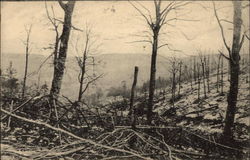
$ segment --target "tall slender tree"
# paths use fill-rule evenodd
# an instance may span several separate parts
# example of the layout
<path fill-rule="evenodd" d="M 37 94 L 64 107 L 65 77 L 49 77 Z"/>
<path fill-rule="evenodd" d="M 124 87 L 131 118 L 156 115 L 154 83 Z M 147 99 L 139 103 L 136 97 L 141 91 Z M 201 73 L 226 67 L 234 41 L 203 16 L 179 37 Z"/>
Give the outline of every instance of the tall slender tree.
<path fill-rule="evenodd" d="M 84 40 L 83 44 L 79 52 L 78 45 L 78 43 L 79 39 L 77 39 L 75 47 L 76 52 L 77 52 L 78 55 L 80 51 L 82 55 L 79 55 L 75 57 L 77 62 L 80 69 L 79 75 L 78 77 L 79 85 L 78 100 L 79 102 L 82 101 L 83 95 L 87 90 L 91 84 L 92 84 L 103 75 L 96 75 L 94 70 L 94 66 L 98 64 L 95 61 L 95 57 L 93 56 L 97 51 L 99 47 L 100 46 L 95 43 L 97 41 L 96 40 L 91 28 L 89 25 L 86 25 L 85 32 L 83 36 Z M 89 72 L 92 71 L 92 73 Z M 90 68 L 91 66 L 91 70 Z"/>
<path fill-rule="evenodd" d="M 72 25 L 72 16 L 75 4 L 75 2 L 74 0 L 70 1 L 68 1 L 65 3 L 60 0 L 58 2 L 64 12 L 64 16 L 63 27 L 62 33 L 57 44 L 61 43 L 60 44 L 59 46 L 59 50 L 54 66 L 54 71 L 51 89 L 50 92 L 51 97 L 53 100 L 57 100 L 61 89 L 62 81 L 64 73 L 65 65 L 67 55 L 69 36 L 70 38 L 70 33 Z"/>
<path fill-rule="evenodd" d="M 139 42 L 148 42 L 150 43 L 152 47 L 151 60 L 150 75 L 149 90 L 148 107 L 147 112 L 147 123 L 150 125 L 152 121 L 152 117 L 153 113 L 152 114 L 153 106 L 153 101 L 155 92 L 156 72 L 156 64 L 158 51 L 161 47 L 168 46 L 169 48 L 169 43 L 159 44 L 159 37 L 161 30 L 164 26 L 169 25 L 172 21 L 181 20 L 185 20 L 175 15 L 175 17 L 170 17 L 171 13 L 175 13 L 178 12 L 183 9 L 183 7 L 191 3 L 192 2 L 176 1 L 170 1 L 165 5 L 162 4 L 163 0 L 153 0 L 154 8 L 154 14 L 150 13 L 152 12 L 138 1 L 131 2 L 133 1 L 129 1 L 132 6 L 137 10 L 139 14 L 143 17 L 147 24 L 150 30 L 150 32 L 146 32 L 151 34 L 149 36 L 145 35 L 143 36 L 148 38 L 147 40 L 143 40 Z"/>
<path fill-rule="evenodd" d="M 23 42 L 25 46 L 25 68 L 23 81 L 22 94 L 22 98 L 24 98 L 26 89 L 26 84 L 28 69 L 29 57 L 30 51 L 31 53 L 30 42 L 30 36 L 32 29 L 32 25 L 28 25 L 30 26 L 25 26 L 26 36 L 27 36 L 25 41 Z"/>
<path fill-rule="evenodd" d="M 223 53 L 220 51 L 221 55 L 227 59 L 228 61 L 229 59 L 230 67 L 230 88 L 228 93 L 227 102 L 228 103 L 227 108 L 225 120 L 225 124 L 223 132 L 222 137 L 223 142 L 231 142 L 229 141 L 233 139 L 233 132 L 234 122 L 236 110 L 238 92 L 239 84 L 239 78 L 240 64 L 239 66 L 240 58 L 240 51 L 243 44 L 245 35 L 243 34 L 242 33 L 242 1 L 237 0 L 233 1 L 232 0 L 233 6 L 233 36 L 231 49 L 229 46 L 226 41 L 226 40 L 223 27 L 221 23 L 222 20 L 220 19 L 215 6 L 215 2 L 213 2 L 214 9 L 214 13 L 221 31 L 223 42 L 228 52 L 228 56 L 227 56 Z"/>

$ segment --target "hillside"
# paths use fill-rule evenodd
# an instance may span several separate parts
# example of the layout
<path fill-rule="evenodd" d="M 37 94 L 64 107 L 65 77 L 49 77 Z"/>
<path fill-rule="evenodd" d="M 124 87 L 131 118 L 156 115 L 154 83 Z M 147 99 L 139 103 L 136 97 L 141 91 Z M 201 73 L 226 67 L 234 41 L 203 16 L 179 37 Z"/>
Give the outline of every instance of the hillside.
<path fill-rule="evenodd" d="M 141 95 L 137 95 L 135 99 L 136 126 L 135 130 L 131 129 L 129 125 L 131 121 L 129 113 L 129 107 L 125 99 L 117 100 L 95 106 L 81 106 L 82 111 L 87 118 L 87 123 L 83 121 L 77 123 L 77 118 L 80 114 L 73 109 L 70 109 L 76 104 L 65 102 L 64 108 L 70 108 L 67 112 L 62 108 L 58 108 L 60 113 L 66 113 L 67 119 L 61 122 L 65 130 L 57 128 L 41 122 L 26 119 L 21 117 L 23 121 L 42 126 L 40 130 L 39 127 L 32 128 L 28 125 L 27 130 L 20 127 L 20 122 L 11 124 L 19 126 L 13 132 L 3 127 L 7 126 L 2 124 L 4 132 L 4 140 L 1 146 L 5 152 L 10 153 L 24 157 L 38 156 L 50 158 L 57 154 L 61 155 L 65 153 L 64 159 L 81 159 L 83 154 L 85 159 L 91 159 L 88 153 L 100 154 L 104 150 L 97 147 L 106 147 L 106 152 L 123 151 L 128 148 L 136 153 L 144 152 L 145 150 L 153 155 L 159 156 L 163 153 L 171 152 L 171 156 L 177 159 L 203 159 L 210 160 L 233 159 L 246 159 L 249 154 L 249 110 L 250 96 L 249 92 L 250 88 L 249 83 L 249 69 L 247 65 L 242 65 L 240 75 L 240 82 L 238 100 L 234 129 L 234 134 L 235 142 L 231 145 L 225 146 L 220 142 L 220 138 L 223 128 L 227 104 L 227 92 L 229 88 L 228 76 L 226 66 L 223 71 L 224 73 L 223 94 L 220 86 L 217 92 L 217 78 L 215 72 L 211 73 L 209 93 L 206 93 L 207 97 L 204 96 L 203 83 L 201 83 L 200 96 L 199 100 L 197 94 L 198 82 L 191 85 L 189 81 L 184 81 L 181 86 L 181 90 L 179 98 L 175 100 L 174 107 L 170 101 L 171 97 L 171 93 L 169 88 L 164 88 L 166 93 L 157 91 L 154 101 L 154 115 L 152 126 L 147 126 L 145 113 L 147 96 Z M 27 111 L 33 110 L 36 112 L 42 112 L 44 107 L 41 103 L 38 97 L 31 106 L 27 105 Z M 60 140 L 61 131 L 63 134 L 62 138 L 67 139 L 62 146 L 56 141 Z M 66 136 L 73 136 L 78 142 L 67 143 L 73 140 Z M 21 134 L 28 133 L 34 135 L 27 138 Z M 20 154 L 20 143 L 26 143 Z M 56 135 L 52 133 L 42 127 L 48 128 L 54 131 Z M 18 141 L 18 145 L 11 146 L 12 142 Z M 73 124 L 66 125 L 69 118 Z M 33 148 L 33 143 L 42 147 Z M 90 129 L 86 126 L 89 122 L 92 125 Z M 12 156 L 4 155 L 7 160 Z M 80 157 L 76 154 L 70 152 L 79 152 Z M 73 134 L 66 131 L 66 129 L 70 129 Z M 119 146 L 119 150 L 116 150 L 115 146 Z M 36 117 L 41 119 L 45 117 Z M 61 147 L 53 147 L 57 145 Z"/>

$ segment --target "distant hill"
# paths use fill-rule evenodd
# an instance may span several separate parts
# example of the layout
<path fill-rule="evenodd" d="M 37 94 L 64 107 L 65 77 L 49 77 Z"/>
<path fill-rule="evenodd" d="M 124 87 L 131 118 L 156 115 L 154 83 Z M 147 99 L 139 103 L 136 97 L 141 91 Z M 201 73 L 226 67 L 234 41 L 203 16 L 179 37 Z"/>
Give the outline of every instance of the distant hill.
<path fill-rule="evenodd" d="M 150 63 L 150 55 L 142 54 L 103 54 L 95 57 L 96 61 L 101 63 L 95 67 L 96 74 L 104 74 L 103 78 L 99 79 L 96 85 L 98 87 L 105 91 L 111 87 L 116 87 L 121 85 L 122 81 L 125 81 L 127 86 L 130 87 L 133 80 L 131 79 L 133 78 L 134 66 L 139 66 L 138 84 L 139 86 L 149 79 Z M 76 61 L 74 57 L 68 57 L 66 64 L 65 76 L 63 80 L 62 93 L 63 95 L 68 96 L 72 98 L 76 98 L 78 91 L 78 73 L 79 69 L 77 65 Z M 17 72 L 16 76 L 19 78 L 23 78 L 25 59 L 25 55 L 21 54 L 2 54 L 1 63 L 2 70 L 4 73 L 9 65 L 10 61 L 12 61 L 13 65 Z M 53 68 L 51 64 L 52 60 L 53 59 L 49 59 L 46 64 L 44 64 L 40 71 L 40 83 L 42 84 L 46 83 L 50 86 L 52 78 Z M 29 61 L 29 69 L 28 74 L 36 72 L 42 63 L 47 57 L 41 55 L 35 54 L 31 54 Z M 168 64 L 166 58 L 158 55 L 157 64 L 157 77 L 168 77 Z M 32 74 L 28 79 L 28 84 L 37 83 L 38 81 L 38 74 Z M 94 91 L 89 90 L 90 93 Z"/>

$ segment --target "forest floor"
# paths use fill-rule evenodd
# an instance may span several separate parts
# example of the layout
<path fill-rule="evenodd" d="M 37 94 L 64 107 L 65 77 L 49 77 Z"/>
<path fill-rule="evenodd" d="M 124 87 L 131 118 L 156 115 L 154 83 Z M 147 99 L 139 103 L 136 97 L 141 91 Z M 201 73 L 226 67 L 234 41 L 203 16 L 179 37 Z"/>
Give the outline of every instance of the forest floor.
<path fill-rule="evenodd" d="M 67 119 L 57 123 L 53 123 L 40 117 L 31 117 L 27 118 L 27 114 L 10 112 L 4 107 L 2 118 L 7 114 L 12 116 L 13 128 L 9 127 L 10 117 L 1 122 L 1 159 L 5 160 L 14 159 L 57 159 L 61 160 L 84 159 L 124 159 L 128 160 L 143 159 L 164 159 L 168 160 L 191 159 L 245 159 L 249 158 L 250 149 L 249 140 L 249 123 L 250 96 L 249 92 L 250 88 L 248 74 L 243 67 L 240 77 L 240 82 L 236 116 L 234 130 L 234 134 L 235 142 L 231 145 L 222 145 L 219 140 L 223 127 L 223 121 L 225 116 L 227 104 L 227 93 L 229 89 L 229 84 L 226 70 L 224 74 L 223 93 L 221 91 L 221 86 L 217 89 L 217 78 L 215 74 L 211 75 L 210 80 L 210 88 L 205 97 L 204 94 L 202 79 L 200 86 L 200 99 L 198 99 L 198 83 L 193 84 L 185 81 L 182 85 L 180 94 L 173 105 L 170 101 L 171 97 L 171 92 L 159 93 L 155 98 L 154 111 L 156 115 L 153 120 L 153 126 L 147 126 L 146 123 L 145 115 L 138 116 L 136 129 L 130 128 L 130 116 L 128 113 L 128 106 L 123 100 L 114 102 L 94 108 L 87 106 L 81 108 L 84 114 L 74 119 L 74 115 L 79 111 L 69 111 L 76 103 L 65 100 L 64 110 L 58 110 L 58 114 L 68 113 L 64 115 Z M 137 98 L 135 106 L 146 108 L 143 96 Z M 70 118 L 72 124 L 65 124 Z M 79 122 L 79 117 L 84 118 L 85 120 Z M 34 105 L 34 98 L 30 104 Z"/>

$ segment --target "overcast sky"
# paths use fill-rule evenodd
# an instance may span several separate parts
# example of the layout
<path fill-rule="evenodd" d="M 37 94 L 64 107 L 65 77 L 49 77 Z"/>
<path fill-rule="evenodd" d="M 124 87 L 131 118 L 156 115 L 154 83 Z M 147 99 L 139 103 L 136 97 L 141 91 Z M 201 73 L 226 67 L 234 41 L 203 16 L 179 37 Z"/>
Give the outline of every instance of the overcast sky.
<path fill-rule="evenodd" d="M 99 53 L 103 54 L 108 53 L 141 53 L 150 54 L 151 49 L 150 44 L 144 43 L 129 43 L 140 39 L 135 34 L 143 35 L 143 31 L 148 30 L 145 22 L 134 8 L 126 1 L 96 1 L 77 1 L 73 15 L 73 25 L 78 28 L 85 29 L 86 23 L 91 24 L 93 33 L 96 35 L 97 42 L 102 44 Z M 31 36 L 32 46 L 32 54 L 39 54 L 48 55 L 51 51 L 41 49 L 53 42 L 55 35 L 50 24 L 48 22 L 44 2 L 1 2 L 1 47 L 2 53 L 16 53 L 25 54 L 25 47 L 21 40 L 25 38 L 25 25 L 33 24 Z M 198 21 L 178 21 L 171 24 L 176 26 L 166 26 L 162 29 L 162 33 L 167 33 L 162 35 L 160 43 L 167 43 L 171 44 L 171 48 L 181 50 L 179 54 L 192 55 L 197 53 L 197 50 L 210 50 L 214 52 L 223 47 L 220 31 L 212 9 L 212 2 L 206 1 L 186 6 L 186 9 L 179 11 L 179 14 L 184 14 L 184 19 L 200 20 Z M 232 21 L 232 3 L 228 1 L 216 1 L 216 8 L 226 7 L 218 12 L 221 17 Z M 71 35 L 71 40 L 69 50 L 69 55 L 75 55 L 73 47 L 77 35 L 83 36 L 84 34 L 78 31 L 73 31 Z M 57 2 L 48 2 L 48 7 L 53 6 L 57 19 L 63 18 L 63 12 Z M 225 30 L 228 43 L 232 40 L 231 24 L 227 23 L 223 23 Z M 245 26 L 249 26 L 249 7 L 243 11 L 243 19 Z M 154 16 L 153 3 L 149 1 L 145 2 L 141 1 L 139 2 L 151 10 Z M 159 50 L 161 55 L 169 55 L 173 53 L 166 47 Z M 244 50 L 248 50 L 248 41 L 245 42 Z M 200 5 L 208 7 L 205 9 Z M 169 3 L 167 0 L 163 3 Z"/>

